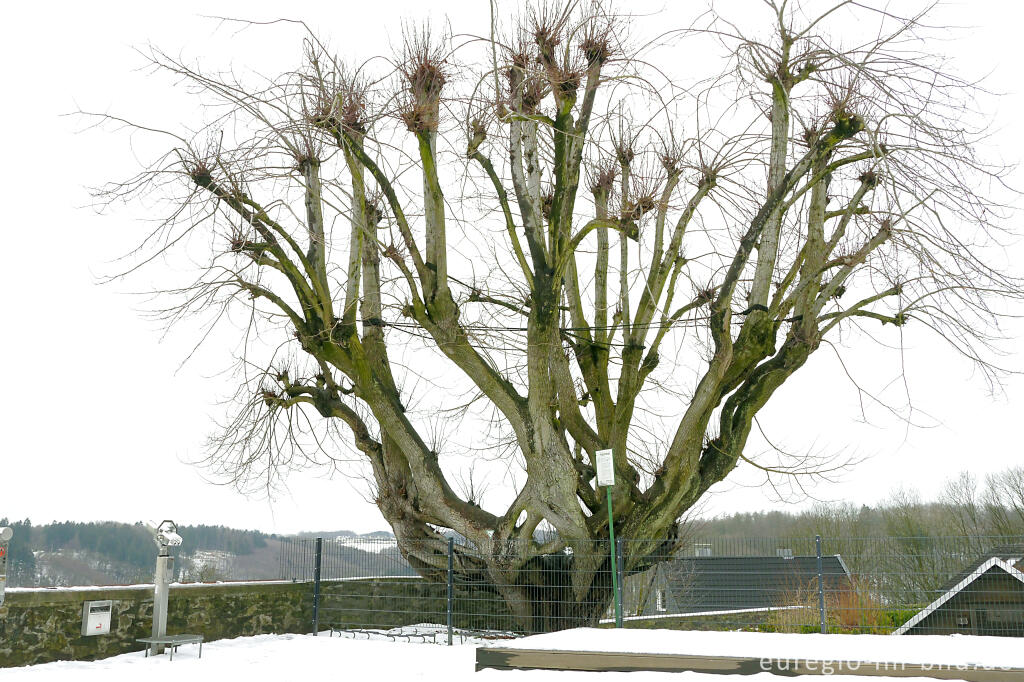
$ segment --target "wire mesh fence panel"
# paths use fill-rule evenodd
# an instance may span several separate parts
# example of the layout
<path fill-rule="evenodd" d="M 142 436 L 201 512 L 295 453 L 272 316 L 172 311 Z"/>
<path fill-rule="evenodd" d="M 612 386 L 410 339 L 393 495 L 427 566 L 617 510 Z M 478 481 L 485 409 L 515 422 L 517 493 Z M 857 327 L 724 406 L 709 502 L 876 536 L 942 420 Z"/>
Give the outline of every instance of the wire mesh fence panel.
<path fill-rule="evenodd" d="M 320 626 L 349 630 L 447 630 L 487 637 L 508 637 L 585 626 L 613 627 L 616 601 L 612 582 L 617 582 L 624 627 L 683 629 L 896 634 L 964 634 L 1024 636 L 1024 537 L 896 537 L 830 538 L 800 537 L 698 538 L 619 541 L 618 582 L 612 579 L 611 549 L 607 541 L 555 542 L 557 550 L 537 554 L 537 544 L 481 548 L 462 540 L 451 542 L 451 557 L 444 541 L 399 549 L 394 539 L 333 539 L 322 543 Z M 314 540 L 305 538 L 282 546 L 281 576 L 295 580 L 313 579 Z M 403 557 L 418 556 L 416 569 Z"/>
<path fill-rule="evenodd" d="M 623 584 L 624 626 L 636 627 L 712 630 L 727 629 L 775 629 L 816 631 L 820 629 L 819 584 L 826 590 L 835 589 L 843 574 L 841 559 L 833 556 L 818 556 L 814 538 L 695 538 L 682 545 L 665 541 L 624 541 L 624 563 L 627 569 Z"/>
<path fill-rule="evenodd" d="M 584 626 L 596 626 L 613 598 L 611 571 L 612 562 L 608 542 L 570 542 L 561 550 L 531 556 L 531 546 L 512 544 L 501 547 L 502 562 L 489 561 L 484 551 L 467 545 L 456 548 L 455 595 L 453 617 L 457 627 L 492 636 L 509 636 L 547 632 Z"/>
<path fill-rule="evenodd" d="M 568 549 L 533 557 L 529 547 L 505 546 L 505 557 L 525 557 L 521 564 L 495 569 L 494 562 L 479 549 L 462 540 L 452 543 L 452 570 L 448 570 L 447 546 L 442 542 L 419 547 L 407 545 L 406 552 L 419 557 L 434 555 L 434 562 L 415 570 L 405 558 L 393 539 L 340 538 L 325 540 L 322 545 L 318 613 L 320 627 L 341 630 L 447 630 L 449 625 L 462 636 L 506 637 L 597 624 L 612 596 L 607 543 L 595 545 L 593 553 L 575 553 Z M 309 537 L 282 544 L 281 577 L 305 582 L 314 579 L 315 541 Z M 577 566 L 598 566 L 584 585 L 578 578 Z"/>
<path fill-rule="evenodd" d="M 314 569 L 314 562 L 315 542 L 313 538 L 284 538 L 281 543 L 279 558 L 279 578 L 296 581 L 309 581 L 313 579 Z"/>
<path fill-rule="evenodd" d="M 381 630 L 416 626 L 421 629 L 439 629 L 445 624 L 447 611 L 445 574 L 433 574 L 424 577 L 416 572 L 402 555 L 392 538 L 351 538 L 341 537 L 324 541 L 321 572 L 322 582 L 319 618 L 321 628 L 344 630 L 374 629 Z"/>

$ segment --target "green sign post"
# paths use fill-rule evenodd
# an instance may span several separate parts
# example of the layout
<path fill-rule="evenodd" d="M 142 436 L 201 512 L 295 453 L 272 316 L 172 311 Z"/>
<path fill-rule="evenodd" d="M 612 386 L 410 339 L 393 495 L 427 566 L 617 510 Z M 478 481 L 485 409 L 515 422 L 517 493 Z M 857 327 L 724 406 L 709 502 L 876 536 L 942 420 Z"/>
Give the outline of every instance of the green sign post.
<path fill-rule="evenodd" d="M 604 486 L 606 490 L 609 527 L 610 553 L 610 566 L 615 606 L 615 623 L 617 628 L 622 628 L 622 607 L 621 594 L 618 583 L 618 567 L 612 501 L 612 489 L 614 485 L 614 473 L 613 450 L 597 450 L 596 455 L 597 481 L 599 486 Z"/>

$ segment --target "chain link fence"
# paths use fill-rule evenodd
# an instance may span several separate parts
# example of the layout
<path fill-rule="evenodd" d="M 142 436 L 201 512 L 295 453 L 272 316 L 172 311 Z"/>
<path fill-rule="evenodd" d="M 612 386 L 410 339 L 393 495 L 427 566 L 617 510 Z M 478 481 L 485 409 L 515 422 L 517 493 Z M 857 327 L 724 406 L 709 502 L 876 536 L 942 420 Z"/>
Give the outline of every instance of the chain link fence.
<path fill-rule="evenodd" d="M 320 630 L 433 632 L 449 639 L 460 636 L 510 637 L 582 626 L 708 630 L 897 634 L 960 634 L 1024 636 L 1024 537 L 833 537 L 690 538 L 685 542 L 622 539 L 616 543 L 614 564 L 608 543 L 565 543 L 593 547 L 593 552 L 573 552 L 569 547 L 530 558 L 514 575 L 494 569 L 481 550 L 455 538 L 430 550 L 437 555 L 430 570 L 416 571 L 392 538 L 291 539 L 281 543 L 281 577 L 311 583 L 313 618 Z M 406 547 L 408 555 L 423 556 L 423 547 Z"/>

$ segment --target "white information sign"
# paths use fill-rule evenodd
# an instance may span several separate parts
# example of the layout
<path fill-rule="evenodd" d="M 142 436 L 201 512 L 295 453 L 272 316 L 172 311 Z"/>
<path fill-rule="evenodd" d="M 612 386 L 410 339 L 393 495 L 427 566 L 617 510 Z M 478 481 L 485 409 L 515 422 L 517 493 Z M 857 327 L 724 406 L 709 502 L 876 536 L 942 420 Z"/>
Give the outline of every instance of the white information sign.
<path fill-rule="evenodd" d="M 610 449 L 596 451 L 597 482 L 599 486 L 614 486 L 614 479 L 613 451 Z"/>
<path fill-rule="evenodd" d="M 87 636 L 109 634 L 111 620 L 112 604 L 112 600 L 103 600 L 101 601 L 84 601 L 83 608 L 82 635 Z"/>

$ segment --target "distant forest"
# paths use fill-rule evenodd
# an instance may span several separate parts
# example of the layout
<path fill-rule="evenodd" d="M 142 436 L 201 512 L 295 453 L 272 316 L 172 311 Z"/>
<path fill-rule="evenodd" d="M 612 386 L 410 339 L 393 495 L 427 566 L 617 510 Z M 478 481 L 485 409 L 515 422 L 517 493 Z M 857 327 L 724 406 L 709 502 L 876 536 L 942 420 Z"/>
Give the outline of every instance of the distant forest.
<path fill-rule="evenodd" d="M 922 500 L 917 491 L 902 489 L 892 493 L 889 498 L 874 506 L 845 503 L 819 503 L 806 510 L 790 512 L 778 511 L 731 514 L 711 519 L 694 518 L 688 525 L 689 534 L 705 538 L 812 537 L 817 534 L 833 538 L 933 538 L 971 536 L 981 538 L 1019 538 L 1024 536 L 1024 466 L 1017 466 L 987 476 L 981 481 L 967 470 L 948 480 L 935 500 Z"/>
<path fill-rule="evenodd" d="M 34 526 L 30 519 L 12 522 L 2 517 L 0 526 L 9 526 L 15 531 L 9 549 L 8 576 L 10 585 L 62 584 L 61 576 L 43 569 L 41 559 L 58 556 L 57 567 L 68 563 L 68 558 L 81 554 L 90 559 L 89 563 L 94 570 L 125 580 L 152 574 L 156 551 L 152 533 L 143 523 L 129 524 L 112 522 L 82 523 L 67 521 Z M 267 538 L 275 537 L 258 531 L 239 530 L 221 526 L 179 526 L 179 532 L 186 541 L 172 552 L 175 556 L 187 561 L 200 551 L 219 551 L 238 556 L 247 555 L 267 546 Z"/>

